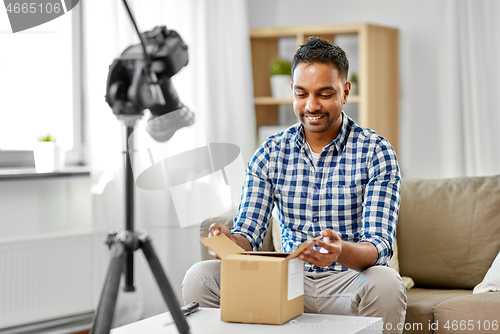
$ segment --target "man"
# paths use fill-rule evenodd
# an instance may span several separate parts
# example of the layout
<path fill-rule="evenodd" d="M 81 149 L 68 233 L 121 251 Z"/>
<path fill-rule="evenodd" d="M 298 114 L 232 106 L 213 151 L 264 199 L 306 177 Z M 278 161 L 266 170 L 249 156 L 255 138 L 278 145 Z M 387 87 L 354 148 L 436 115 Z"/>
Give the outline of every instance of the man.
<path fill-rule="evenodd" d="M 305 45 L 300 47 L 294 57 L 292 67 L 293 108 L 300 122 L 278 134 L 269 137 L 257 150 L 248 166 L 239 212 L 231 231 L 223 225 L 213 223 L 208 234 L 214 236 L 223 233 L 245 250 L 259 250 L 268 227 L 273 205 L 277 206 L 282 238 L 282 252 L 293 252 L 303 241 L 321 235 L 323 240 L 315 240 L 313 248 L 306 250 L 298 257 L 304 261 L 304 304 L 305 312 L 383 317 L 385 332 L 402 332 L 406 310 L 406 297 L 404 285 L 398 273 L 386 266 L 392 254 L 400 201 L 400 172 L 394 150 L 388 141 L 371 130 L 359 126 L 341 110 L 347 101 L 351 84 L 347 81 L 348 60 L 340 48 L 318 38 L 309 38 Z M 183 297 L 186 302 L 197 300 L 202 306 L 219 307 L 220 268 L 217 261 L 203 261 L 190 268 L 183 282 Z"/>

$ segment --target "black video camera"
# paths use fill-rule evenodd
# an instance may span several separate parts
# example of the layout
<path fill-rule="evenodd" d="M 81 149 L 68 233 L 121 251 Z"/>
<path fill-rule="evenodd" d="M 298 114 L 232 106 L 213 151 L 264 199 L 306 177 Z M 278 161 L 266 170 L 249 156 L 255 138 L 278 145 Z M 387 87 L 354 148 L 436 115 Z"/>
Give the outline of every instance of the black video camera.
<path fill-rule="evenodd" d="M 150 109 L 153 118 L 184 108 L 177 95 L 170 78 L 188 63 L 188 57 L 187 46 L 176 31 L 169 30 L 164 26 L 159 26 L 150 31 L 145 32 L 141 34 L 144 40 L 147 54 L 145 57 L 141 44 L 130 46 L 122 53 L 120 58 L 115 60 L 110 66 L 107 82 L 106 100 L 115 115 L 142 115 L 145 109 Z"/>

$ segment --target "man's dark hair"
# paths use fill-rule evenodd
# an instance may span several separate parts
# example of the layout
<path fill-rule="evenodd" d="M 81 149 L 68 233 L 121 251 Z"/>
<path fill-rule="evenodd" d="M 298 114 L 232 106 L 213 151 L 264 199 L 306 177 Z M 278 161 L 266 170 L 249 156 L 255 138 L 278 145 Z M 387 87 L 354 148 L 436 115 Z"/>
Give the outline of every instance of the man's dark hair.
<path fill-rule="evenodd" d="M 345 53 L 341 48 L 330 43 L 322 39 L 314 37 L 309 37 L 305 44 L 300 46 L 293 58 L 292 67 L 292 76 L 297 65 L 301 63 L 306 63 L 310 64 L 315 63 L 330 63 L 334 65 L 339 72 L 340 76 L 347 80 L 349 65 L 349 63 Z"/>

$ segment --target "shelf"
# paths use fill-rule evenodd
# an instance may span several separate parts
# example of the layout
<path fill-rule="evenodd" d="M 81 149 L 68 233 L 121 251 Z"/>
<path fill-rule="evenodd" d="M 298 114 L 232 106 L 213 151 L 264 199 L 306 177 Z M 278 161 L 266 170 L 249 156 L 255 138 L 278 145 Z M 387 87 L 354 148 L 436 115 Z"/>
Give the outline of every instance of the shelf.
<path fill-rule="evenodd" d="M 294 103 L 292 99 L 275 99 L 271 97 L 255 97 L 254 100 L 255 105 L 275 105 L 290 104 Z M 348 103 L 359 103 L 361 98 L 357 95 L 350 95 L 348 98 Z"/>
<path fill-rule="evenodd" d="M 0 181 L 5 180 L 11 181 L 12 180 L 22 180 L 46 178 L 65 177 L 90 176 L 90 171 L 89 167 L 85 166 L 66 166 L 63 170 L 57 171 L 38 173 L 40 172 L 36 172 L 35 168 L 9 168 L 11 169 L 4 168 L 0 168 Z"/>
<path fill-rule="evenodd" d="M 376 26 L 364 23 L 365 24 L 344 24 L 330 25 L 308 26 L 283 27 L 263 28 L 252 29 L 250 36 L 253 38 L 279 38 L 285 36 L 295 37 L 298 35 L 306 35 L 329 34 L 359 34 L 360 31 Z"/>
<path fill-rule="evenodd" d="M 291 104 L 293 102 L 291 98 L 289 99 L 275 99 L 272 97 L 255 97 L 255 104 L 258 105 L 272 105 Z"/>

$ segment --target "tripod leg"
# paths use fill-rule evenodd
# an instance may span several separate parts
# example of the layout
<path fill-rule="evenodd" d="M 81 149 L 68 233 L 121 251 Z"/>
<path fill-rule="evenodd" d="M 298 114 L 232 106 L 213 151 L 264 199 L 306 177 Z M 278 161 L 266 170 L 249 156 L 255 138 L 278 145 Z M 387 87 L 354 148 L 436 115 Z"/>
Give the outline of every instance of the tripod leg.
<path fill-rule="evenodd" d="M 190 334 L 189 326 L 181 309 L 178 301 L 158 258 L 151 244 L 149 237 L 141 238 L 140 247 L 143 251 L 164 299 L 180 334 Z"/>
<path fill-rule="evenodd" d="M 114 241 L 111 252 L 112 256 L 101 295 L 97 310 L 95 314 L 91 330 L 90 331 L 91 334 L 107 334 L 110 332 L 112 324 L 120 282 L 121 276 L 125 262 L 125 256 L 127 252 L 123 243 Z"/>

